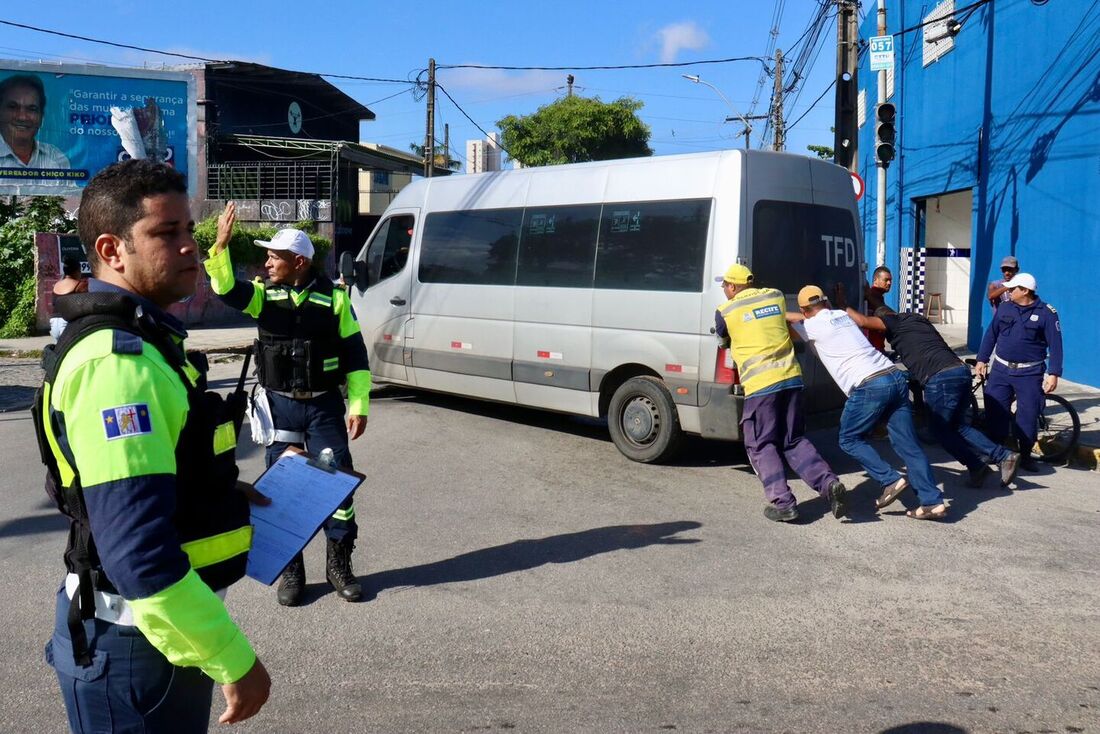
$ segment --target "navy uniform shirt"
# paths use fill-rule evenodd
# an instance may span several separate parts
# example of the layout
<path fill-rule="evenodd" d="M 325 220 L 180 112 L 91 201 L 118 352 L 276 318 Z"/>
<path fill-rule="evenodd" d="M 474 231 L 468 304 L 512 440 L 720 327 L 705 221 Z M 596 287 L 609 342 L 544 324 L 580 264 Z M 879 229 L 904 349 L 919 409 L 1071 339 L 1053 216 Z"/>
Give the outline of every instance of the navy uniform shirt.
<path fill-rule="evenodd" d="M 1037 297 L 1033 304 L 1022 306 L 1010 301 L 1000 304 L 984 337 L 977 356 L 978 361 L 988 363 L 993 353 L 1002 360 L 1015 363 L 1038 363 L 1033 367 L 1012 370 L 1013 374 L 1021 375 L 1040 374 L 1044 371 L 1042 363 L 1046 358 L 1049 350 L 1049 367 L 1045 373 L 1060 377 L 1063 368 L 1062 337 L 1059 318 L 1054 308 Z"/>

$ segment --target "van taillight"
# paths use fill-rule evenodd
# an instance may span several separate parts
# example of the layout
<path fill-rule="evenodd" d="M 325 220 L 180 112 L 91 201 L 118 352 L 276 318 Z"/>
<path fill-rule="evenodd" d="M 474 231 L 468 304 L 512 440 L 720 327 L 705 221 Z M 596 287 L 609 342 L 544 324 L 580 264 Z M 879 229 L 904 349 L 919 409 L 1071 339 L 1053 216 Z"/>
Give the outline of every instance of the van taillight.
<path fill-rule="evenodd" d="M 719 347 L 717 350 L 715 372 L 715 382 L 721 384 L 739 384 L 739 374 L 733 363 L 731 352 L 728 348 Z"/>

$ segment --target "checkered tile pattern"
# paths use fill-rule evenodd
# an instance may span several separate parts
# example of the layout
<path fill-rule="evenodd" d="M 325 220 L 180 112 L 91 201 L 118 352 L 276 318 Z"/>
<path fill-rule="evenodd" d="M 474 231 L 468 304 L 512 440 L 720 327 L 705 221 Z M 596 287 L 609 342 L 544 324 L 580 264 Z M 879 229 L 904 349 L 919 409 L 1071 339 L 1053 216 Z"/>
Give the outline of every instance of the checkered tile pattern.
<path fill-rule="evenodd" d="M 902 248 L 902 259 L 904 263 L 905 283 L 904 299 L 901 307 L 906 311 L 924 314 L 926 282 L 926 266 L 924 249 Z"/>

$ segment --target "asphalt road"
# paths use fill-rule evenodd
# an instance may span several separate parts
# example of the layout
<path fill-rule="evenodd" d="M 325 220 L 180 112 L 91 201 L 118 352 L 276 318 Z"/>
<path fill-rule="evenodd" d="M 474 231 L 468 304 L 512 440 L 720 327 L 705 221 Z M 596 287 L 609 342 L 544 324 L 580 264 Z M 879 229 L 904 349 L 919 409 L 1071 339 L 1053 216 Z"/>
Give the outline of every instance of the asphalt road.
<path fill-rule="evenodd" d="M 231 729 L 243 732 L 938 732 L 1100 732 L 1100 495 L 1096 473 L 1061 468 L 1021 479 L 1017 492 L 964 490 L 959 468 L 932 454 L 953 506 L 949 523 L 916 522 L 892 511 L 876 517 L 870 506 L 877 491 L 836 448 L 834 434 L 812 436 L 855 493 L 854 517 L 839 523 L 801 482 L 794 481 L 804 518 L 799 525 L 777 525 L 762 518 L 763 492 L 737 447 L 695 441 L 676 466 L 642 466 L 620 457 L 601 426 L 587 421 L 469 401 L 390 390 L 376 393 L 366 436 L 352 445 L 357 465 L 369 478 L 356 503 L 362 535 L 355 562 L 373 597 L 361 605 L 340 602 L 323 582 L 323 544 L 317 539 L 307 551 L 308 604 L 294 610 L 276 606 L 273 590 L 246 579 L 230 591 L 229 608 L 260 653 L 274 680 L 272 699 L 257 718 Z M 65 526 L 46 502 L 27 411 L 0 413 L 2 504 L 0 508 L 0 609 L 8 642 L 0 677 L 0 731 L 64 732 L 63 706 L 41 651 L 52 627 L 52 596 L 61 577 Z M 248 443 L 241 448 L 243 477 L 258 475 L 262 454 Z M 235 365 L 217 365 L 215 374 L 227 385 Z M 216 691 L 214 720 L 224 705 Z"/>

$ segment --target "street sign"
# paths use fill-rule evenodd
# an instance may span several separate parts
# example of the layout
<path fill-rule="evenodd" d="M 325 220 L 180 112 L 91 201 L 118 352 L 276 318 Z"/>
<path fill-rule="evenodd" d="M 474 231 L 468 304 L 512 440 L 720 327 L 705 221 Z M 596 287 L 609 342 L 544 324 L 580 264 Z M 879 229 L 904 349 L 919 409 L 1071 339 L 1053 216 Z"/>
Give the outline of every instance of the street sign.
<path fill-rule="evenodd" d="M 851 177 L 856 199 L 858 201 L 861 199 L 865 192 L 865 183 L 858 173 L 854 172 L 850 172 Z"/>
<path fill-rule="evenodd" d="M 885 70 L 890 70 L 894 68 L 894 51 L 893 36 L 872 36 L 869 41 L 870 63 L 870 70 L 874 71 Z"/>

